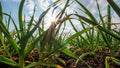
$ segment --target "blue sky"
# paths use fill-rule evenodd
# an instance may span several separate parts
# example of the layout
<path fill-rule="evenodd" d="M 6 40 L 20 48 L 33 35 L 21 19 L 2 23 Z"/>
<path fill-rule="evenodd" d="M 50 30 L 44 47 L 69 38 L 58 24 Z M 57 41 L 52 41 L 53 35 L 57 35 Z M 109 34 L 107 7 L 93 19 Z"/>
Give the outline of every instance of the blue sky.
<path fill-rule="evenodd" d="M 28 20 L 31 18 L 28 16 L 32 15 L 33 10 L 35 5 L 36 5 L 37 10 L 36 8 L 35 19 L 37 20 L 40 14 L 47 9 L 48 6 L 56 0 L 26 0 L 24 6 L 25 6 L 23 12 L 24 15 L 26 15 L 26 19 Z M 10 13 L 10 11 L 13 18 L 17 23 L 18 21 L 18 16 L 17 18 L 18 14 L 18 9 L 20 2 L 20 0 L 0 0 L 1 3 L 3 8 L 3 12 L 8 13 Z M 96 18 L 98 13 L 98 12 L 96 8 L 97 8 L 96 5 L 96 0 L 78 0 L 85 5 L 92 13 Z M 46 28 L 49 27 L 50 23 L 51 24 L 50 22 L 56 18 L 54 17 L 58 14 L 58 10 L 55 11 L 53 15 L 51 15 L 52 11 L 52 8 L 48 13 L 46 17 L 47 18 L 48 18 L 47 22 L 46 23 Z M 103 16 L 105 16 L 107 12 L 106 8 L 107 4 L 106 0 L 98 0 L 98 2 L 100 6 L 101 11 Z M 69 7 L 68 7 L 66 11 L 68 14 L 73 13 L 74 13 L 74 10 L 78 11 L 76 10 L 78 10 L 78 6 L 75 2 Z M 120 19 L 116 14 L 116 13 L 112 11 L 112 22 L 118 23 L 119 21 L 120 23 Z M 67 0 L 62 0 L 60 1 L 61 5 L 58 7 L 61 9 L 63 8 L 66 1 Z M 115 1 L 118 5 L 120 8 L 120 0 L 115 0 Z M 70 29 L 70 25 L 68 23 L 68 29 Z M 84 15 L 86 15 L 80 12 L 79 13 L 79 14 Z M 78 25 L 77 22 L 76 25 Z M 70 0 L 73 1 L 75 0 Z"/>

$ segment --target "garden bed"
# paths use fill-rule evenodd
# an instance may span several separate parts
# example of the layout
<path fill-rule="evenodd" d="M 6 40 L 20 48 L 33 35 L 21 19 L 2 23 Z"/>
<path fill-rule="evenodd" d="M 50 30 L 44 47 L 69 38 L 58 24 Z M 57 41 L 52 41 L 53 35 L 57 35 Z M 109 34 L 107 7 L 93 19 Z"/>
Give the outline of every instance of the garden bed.
<path fill-rule="evenodd" d="M 51 63 L 55 63 L 63 67 L 64 68 L 88 68 L 88 65 L 92 67 L 93 68 L 105 68 L 105 58 L 108 56 L 110 56 L 110 53 L 108 49 L 104 50 L 98 50 L 95 52 L 95 56 L 89 55 L 88 55 L 83 58 L 84 62 L 83 61 L 79 61 L 76 65 L 76 59 L 74 59 L 68 56 L 63 53 L 59 53 L 59 56 L 58 57 L 65 61 L 65 64 L 64 64 L 60 62 L 54 58 L 53 57 L 53 62 Z M 30 56 L 25 59 L 25 63 L 26 65 L 30 63 L 28 62 L 34 62 L 38 61 L 38 52 L 33 52 L 29 55 Z M 110 68 L 120 68 L 120 66 L 116 64 L 110 60 L 109 62 Z M 0 67 L 3 68 L 14 68 L 10 66 L 3 63 L 0 63 Z M 117 50 L 115 53 L 115 58 L 119 59 L 120 61 L 120 50 Z M 82 55 L 84 52 L 80 51 L 76 53 L 78 56 Z M 14 61 L 18 62 L 18 58 L 19 57 L 15 56 L 13 58 Z M 48 68 L 52 68 L 50 67 L 45 67 Z M 86 48 L 84 51 L 86 52 Z"/>

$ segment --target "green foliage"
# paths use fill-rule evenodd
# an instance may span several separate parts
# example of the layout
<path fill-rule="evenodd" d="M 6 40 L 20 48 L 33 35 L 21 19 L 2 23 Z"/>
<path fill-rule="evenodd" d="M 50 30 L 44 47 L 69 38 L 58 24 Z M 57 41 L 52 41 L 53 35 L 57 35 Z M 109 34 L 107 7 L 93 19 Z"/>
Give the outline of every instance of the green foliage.
<path fill-rule="evenodd" d="M 113 61 L 115 64 L 120 65 L 120 60 L 113 57 L 110 57 L 108 55 L 105 59 L 105 67 L 108 68 L 110 67 L 109 64 L 110 61 Z"/>
<path fill-rule="evenodd" d="M 10 59 L 9 59 L 2 55 L 0 55 L 0 62 L 5 63 L 12 66 L 17 66 L 17 63 Z"/>
<path fill-rule="evenodd" d="M 112 0 L 107 0 L 107 1 L 111 6 L 117 14 L 120 18 L 120 9 L 118 5 Z"/>

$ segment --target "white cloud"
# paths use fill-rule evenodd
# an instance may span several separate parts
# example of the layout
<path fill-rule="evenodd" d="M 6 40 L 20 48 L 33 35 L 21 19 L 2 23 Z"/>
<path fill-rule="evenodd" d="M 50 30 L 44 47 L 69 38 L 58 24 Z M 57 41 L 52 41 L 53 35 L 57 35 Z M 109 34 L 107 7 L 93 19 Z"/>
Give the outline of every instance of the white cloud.
<path fill-rule="evenodd" d="M 112 22 L 115 23 L 120 23 L 120 17 L 118 17 L 118 15 L 114 12 L 112 16 Z"/>
<path fill-rule="evenodd" d="M 85 5 L 88 9 L 96 18 L 97 20 L 98 18 L 98 11 L 96 3 L 96 0 L 89 0 L 83 1 L 85 0 L 79 0 L 81 3 Z M 74 3 L 72 4 L 68 7 L 66 11 L 68 15 L 69 14 L 74 13 L 74 9 L 75 11 L 79 11 L 77 12 L 81 15 L 86 15 L 82 13 L 78 8 L 80 8 L 80 7 L 76 2 L 72 2 Z M 52 13 L 52 9 L 55 7 L 52 7 L 52 8 L 48 13 L 46 16 L 47 19 L 44 21 L 48 22 L 46 23 L 46 27 L 50 27 L 48 26 L 50 25 L 52 20 L 56 18 L 55 17 L 58 13 L 57 9 L 56 11 L 55 9 L 53 16 Z M 99 5 L 102 16 L 108 15 L 107 14 L 107 4 L 106 0 L 98 0 Z M 50 4 L 50 1 L 56 1 L 54 0 L 37 0 L 39 4 L 40 7 L 44 10 L 46 10 Z M 59 4 L 58 4 L 60 9 L 58 10 L 63 9 L 64 6 L 67 0 L 60 0 Z M 112 21 L 116 22 L 119 21 L 119 17 L 117 15 L 113 14 Z M 71 29 L 70 25 L 69 27 L 66 27 L 70 29 Z M 76 22 L 73 24 L 78 25 Z M 71 0 L 69 1 L 73 1 L 75 0 Z M 115 0 L 117 1 L 119 0 Z"/>
<path fill-rule="evenodd" d="M 90 0 L 90 4 L 89 2 L 87 6 L 87 3 L 86 5 L 89 10 L 93 15 L 98 14 L 98 10 L 96 2 L 96 0 Z M 107 4 L 106 0 L 97 0 L 99 5 L 99 6 L 102 16 L 105 16 L 106 14 L 107 9 L 106 11 Z"/>
<path fill-rule="evenodd" d="M 35 3 L 34 4 L 33 0 L 27 0 L 25 3 L 25 7 L 28 11 L 29 14 L 32 14 L 34 9 Z"/>
<path fill-rule="evenodd" d="M 20 2 L 22 0 L 4 0 L 2 1 L 9 2 L 9 1 L 16 2 Z"/>
<path fill-rule="evenodd" d="M 20 2 L 22 0 L 11 0 L 15 2 Z"/>
<path fill-rule="evenodd" d="M 49 1 L 50 0 L 37 0 L 39 4 L 40 7 L 44 10 L 46 10 L 50 4 Z"/>

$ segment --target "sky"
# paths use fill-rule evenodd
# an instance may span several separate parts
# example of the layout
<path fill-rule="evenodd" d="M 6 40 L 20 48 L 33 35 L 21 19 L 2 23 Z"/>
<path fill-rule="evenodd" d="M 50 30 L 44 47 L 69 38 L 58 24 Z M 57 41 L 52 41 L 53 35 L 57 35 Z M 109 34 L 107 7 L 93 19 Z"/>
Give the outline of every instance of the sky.
<path fill-rule="evenodd" d="M 31 15 L 32 15 L 34 8 L 35 4 L 36 6 L 35 19 L 37 20 L 42 12 L 46 10 L 50 4 L 56 1 L 57 0 L 26 0 L 24 6 L 23 11 L 23 15 L 26 15 L 26 20 L 29 20 Z M 3 12 L 6 13 L 10 13 L 10 11 L 13 18 L 15 21 L 16 22 L 18 22 L 18 10 L 20 2 L 20 0 L 0 0 L 1 4 L 2 4 Z M 55 7 L 51 8 L 51 10 L 47 13 L 46 17 L 47 19 L 45 24 L 45 28 L 48 28 L 50 25 L 52 20 L 53 22 L 55 19 L 55 17 L 58 13 L 61 8 L 62 10 L 66 2 L 66 0 L 60 0 L 60 4 L 58 9 L 54 11 L 53 15 L 52 16 L 52 12 L 54 8 Z M 98 18 L 98 12 L 96 4 L 96 0 L 78 0 L 87 7 L 96 18 Z M 75 13 L 74 10 L 77 11 L 79 11 L 78 13 L 82 15 L 86 15 L 84 14 L 78 10 L 79 7 L 77 3 L 76 5 L 76 2 L 73 2 L 67 9 L 66 11 L 68 14 Z M 105 16 L 107 13 L 107 7 L 106 9 L 108 2 L 107 4 L 106 0 L 98 0 L 99 6 L 100 4 L 100 9 L 103 16 Z M 112 10 L 111 15 L 112 13 L 112 22 L 117 23 L 119 23 L 120 21 L 120 17 L 118 17 L 116 13 Z M 66 24 L 69 26 L 66 27 L 66 31 L 68 31 L 72 29 L 70 24 Z M 120 8 L 120 0 L 114 0 L 117 4 Z M 79 23 L 75 23 L 75 24 L 78 28 L 80 27 L 76 25 L 80 25 Z M 75 0 L 70 0 L 71 2 Z M 11 27 L 13 26 L 11 23 Z M 76 22 L 75 20 L 74 22 Z"/>

